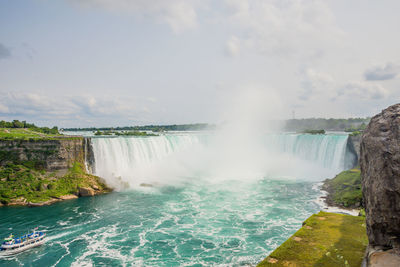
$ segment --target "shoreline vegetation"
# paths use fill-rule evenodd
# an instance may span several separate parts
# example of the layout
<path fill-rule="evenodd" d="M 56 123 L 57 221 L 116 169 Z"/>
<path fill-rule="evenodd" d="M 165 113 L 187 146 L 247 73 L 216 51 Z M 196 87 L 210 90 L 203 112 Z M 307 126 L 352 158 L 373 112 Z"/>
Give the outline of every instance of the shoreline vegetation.
<path fill-rule="evenodd" d="M 99 177 L 87 173 L 84 166 L 83 152 L 78 152 L 74 149 L 73 144 L 79 144 L 79 148 L 82 149 L 83 137 L 77 136 L 65 136 L 59 133 L 57 127 L 50 128 L 46 127 L 38 127 L 32 124 L 15 120 L 11 122 L 0 121 L 0 140 L 1 144 L 0 155 L 0 206 L 22 205 L 37 206 L 51 204 L 58 201 L 76 198 L 80 196 L 93 196 L 111 191 Z M 46 160 L 58 155 L 57 153 L 65 153 L 64 157 L 55 159 L 70 167 L 57 170 L 46 168 Z"/>
<path fill-rule="evenodd" d="M 82 137 L 78 136 L 64 135 L 60 133 L 54 134 L 48 134 L 41 132 L 36 131 L 35 129 L 23 128 L 0 128 L 0 141 L 11 141 L 28 140 L 32 141 L 49 140 L 53 140 L 66 139 L 71 140 L 80 138 Z"/>
<path fill-rule="evenodd" d="M 354 132 L 361 132 L 369 122 L 370 118 L 359 118 L 337 119 L 329 118 L 331 119 L 317 118 L 310 118 L 306 119 L 293 119 L 282 121 L 270 121 L 272 125 L 281 125 L 283 126 L 282 130 L 289 132 L 298 132 L 319 130 L 323 129 L 325 131 L 343 131 L 351 133 Z M 94 127 L 72 128 L 63 128 L 62 131 L 90 131 L 94 132 L 98 131 L 102 132 L 109 131 L 150 131 L 155 132 L 178 131 L 191 131 L 214 130 L 224 125 L 225 123 L 218 124 L 200 123 L 196 123 L 194 124 L 182 124 L 160 125 L 127 126 L 121 127 Z"/>
<path fill-rule="evenodd" d="M 72 167 L 64 175 L 56 172 L 51 172 L 38 168 L 33 167 L 23 162 L 19 164 L 10 163 L 0 167 L 0 205 L 7 206 L 19 205 L 20 206 L 39 206 L 51 204 L 62 200 L 73 199 L 82 196 L 92 196 L 109 192 L 111 191 L 101 180 L 99 177 L 86 173 L 83 166 L 79 163 L 75 162 Z"/>
<path fill-rule="evenodd" d="M 363 202 L 361 184 L 361 172 L 359 167 L 357 167 L 352 169 L 344 171 L 340 173 L 331 179 L 327 179 L 324 181 L 321 189 L 328 193 L 324 200 L 328 206 L 332 206 L 341 208 L 346 209 L 363 209 Z"/>
<path fill-rule="evenodd" d="M 97 127 L 75 128 L 63 128 L 62 131 L 87 131 L 98 132 L 96 131 L 104 132 L 127 131 L 131 131 L 135 132 L 140 131 L 164 132 L 167 131 L 195 131 L 208 130 L 212 130 L 216 128 L 216 124 L 200 123 L 194 124 L 184 124 L 176 125 L 178 124 L 168 125 L 155 125 L 135 126 L 113 127 Z"/>
<path fill-rule="evenodd" d="M 273 266 L 277 267 L 284 266 L 343 266 L 348 267 L 361 265 L 368 242 L 366 233 L 365 214 L 363 203 L 361 188 L 361 176 L 360 167 L 344 171 L 340 173 L 331 179 L 326 179 L 323 183 L 321 190 L 327 191 L 327 196 L 324 197 L 324 201 L 328 206 L 345 210 L 355 209 L 360 210 L 358 216 L 320 211 L 318 214 L 314 214 L 305 221 L 300 229 L 271 253 L 262 261 L 256 266 Z"/>
<path fill-rule="evenodd" d="M 368 244 L 366 230 L 365 217 L 331 213 L 321 211 L 318 214 L 314 214 L 307 219 L 299 230 L 277 248 L 266 258 L 257 265 L 258 267 L 271 266 L 277 267 L 284 266 L 325 266 L 340 267 L 361 266 L 365 250 Z"/>
<path fill-rule="evenodd" d="M 155 136 L 159 136 L 158 134 L 150 133 L 143 131 L 111 131 L 113 130 L 101 131 L 97 130 L 94 134 L 96 136 L 131 136 L 144 137 Z"/>
<path fill-rule="evenodd" d="M 315 134 L 313 135 L 318 134 L 324 134 L 326 133 L 324 129 L 315 130 L 311 130 L 310 129 L 302 131 L 299 133 L 308 134 Z"/>

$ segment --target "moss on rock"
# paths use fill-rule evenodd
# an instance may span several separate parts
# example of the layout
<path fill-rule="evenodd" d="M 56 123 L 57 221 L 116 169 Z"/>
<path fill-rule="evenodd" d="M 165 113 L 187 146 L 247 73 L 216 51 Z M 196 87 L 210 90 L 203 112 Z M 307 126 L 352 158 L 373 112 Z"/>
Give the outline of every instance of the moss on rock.
<path fill-rule="evenodd" d="M 365 217 L 354 216 L 323 212 L 313 215 L 304 222 L 302 228 L 298 230 L 295 234 L 269 255 L 268 257 L 258 264 L 258 266 L 272 266 L 276 267 L 283 266 L 327 266 L 331 267 L 356 266 L 361 266 L 362 259 L 368 242 L 366 234 Z"/>

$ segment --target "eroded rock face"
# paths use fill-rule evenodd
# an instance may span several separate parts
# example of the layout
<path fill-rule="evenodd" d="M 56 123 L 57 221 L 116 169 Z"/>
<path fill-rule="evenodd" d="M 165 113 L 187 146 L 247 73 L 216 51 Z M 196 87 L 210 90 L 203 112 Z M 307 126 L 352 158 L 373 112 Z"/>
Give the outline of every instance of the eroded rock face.
<path fill-rule="evenodd" d="M 84 197 L 89 196 L 93 196 L 95 195 L 95 191 L 91 188 L 84 187 L 80 187 L 79 190 L 79 196 Z"/>
<path fill-rule="evenodd" d="M 360 149 L 360 163 L 362 175 L 363 195 L 366 212 L 367 233 L 369 238 L 370 246 L 381 247 L 384 249 L 396 248 L 396 252 L 400 246 L 400 103 L 387 108 L 377 115 L 373 117 L 363 134 Z"/>
<path fill-rule="evenodd" d="M 9 162 L 15 162 L 16 160 L 25 161 L 33 161 L 39 163 L 44 168 L 49 171 L 66 171 L 71 168 L 74 162 L 85 163 L 86 157 L 90 157 L 89 163 L 93 163 L 93 152 L 88 148 L 91 148 L 90 141 L 85 138 L 62 138 L 53 140 L 52 139 L 26 140 L 2 140 L 0 143 L 0 152 L 4 154 L 4 155 L 0 161 L 0 165 L 3 165 Z"/>

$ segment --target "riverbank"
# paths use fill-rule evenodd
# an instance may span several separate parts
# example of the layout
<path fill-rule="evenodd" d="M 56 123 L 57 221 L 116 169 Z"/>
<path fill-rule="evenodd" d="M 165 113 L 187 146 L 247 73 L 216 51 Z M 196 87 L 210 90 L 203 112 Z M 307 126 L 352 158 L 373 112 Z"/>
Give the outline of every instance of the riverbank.
<path fill-rule="evenodd" d="M 365 217 L 322 212 L 313 215 L 306 220 L 301 228 L 286 241 L 270 254 L 268 257 L 258 264 L 258 266 L 333 266 L 361 266 L 365 250 L 368 243 L 366 232 Z"/>
<path fill-rule="evenodd" d="M 86 173 L 81 163 L 75 162 L 73 166 L 62 176 L 56 172 L 50 172 L 27 167 L 23 165 L 9 164 L 0 167 L 0 206 L 40 206 L 52 204 L 56 202 L 87 196 L 92 196 L 112 191 L 101 180 L 99 177 Z"/>
<path fill-rule="evenodd" d="M 326 212 L 332 213 L 347 214 L 345 215 L 359 216 L 363 211 L 363 209 L 357 208 L 348 208 L 341 206 L 332 204 L 328 204 L 326 200 L 329 193 L 322 188 L 323 186 L 323 182 L 316 184 L 316 186 L 321 194 L 317 199 L 316 202 L 320 207 L 320 210 Z"/>
<path fill-rule="evenodd" d="M 359 168 L 352 168 L 354 169 L 347 170 L 340 173 L 331 179 L 327 179 L 321 184 L 321 189 L 324 193 L 323 198 L 327 208 L 343 209 L 352 212 L 363 209 L 363 201 L 361 187 L 361 173 Z"/>
<path fill-rule="evenodd" d="M 104 183 L 101 178 L 87 173 L 86 163 L 91 157 L 90 140 L 77 136 L 63 136 L 57 132 L 51 133 L 46 133 L 26 128 L 2 128 L 0 131 L 0 206 L 11 206 L 15 205 L 32 206 L 37 206 L 48 205 L 59 201 L 71 199 L 83 196 L 92 196 L 112 191 Z"/>

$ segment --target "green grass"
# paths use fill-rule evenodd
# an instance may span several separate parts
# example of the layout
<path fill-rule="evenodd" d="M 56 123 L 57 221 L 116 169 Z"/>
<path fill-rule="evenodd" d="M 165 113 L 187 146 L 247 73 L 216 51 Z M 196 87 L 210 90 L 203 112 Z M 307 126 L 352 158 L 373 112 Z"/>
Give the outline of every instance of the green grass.
<path fill-rule="evenodd" d="M 362 134 L 362 132 L 360 131 L 354 131 L 350 133 L 349 136 L 357 136 Z"/>
<path fill-rule="evenodd" d="M 24 198 L 28 202 L 36 203 L 45 201 L 65 195 L 77 193 L 79 187 L 89 187 L 94 184 L 99 187 L 100 190 L 107 190 L 107 188 L 104 184 L 100 182 L 99 178 L 95 176 L 87 174 L 84 170 L 82 165 L 76 162 L 63 177 L 56 177 L 54 173 L 48 172 L 18 164 L 10 164 L 0 167 L 0 202 L 3 204 L 8 204 L 20 198 Z"/>
<path fill-rule="evenodd" d="M 366 233 L 365 221 L 365 217 L 361 217 L 322 212 L 313 215 L 305 221 L 303 227 L 300 229 L 290 238 L 274 251 L 264 260 L 257 266 L 327 266 L 331 267 L 354 266 L 360 267 L 368 241 Z"/>
<path fill-rule="evenodd" d="M 328 191 L 333 193 L 332 198 L 335 203 L 342 206 L 347 207 L 358 206 L 362 206 L 362 201 L 361 178 L 361 174 L 360 169 L 356 168 L 357 169 L 352 169 L 347 171 L 343 171 L 334 178 L 326 181 L 325 184 L 329 189 Z"/>
<path fill-rule="evenodd" d="M 21 140 L 33 140 L 31 141 L 47 139 L 48 140 L 55 140 L 60 138 L 64 138 L 73 139 L 77 137 L 72 137 L 66 136 L 59 134 L 47 134 L 40 132 L 35 131 L 31 129 L 23 128 L 0 128 L 0 141 Z"/>

